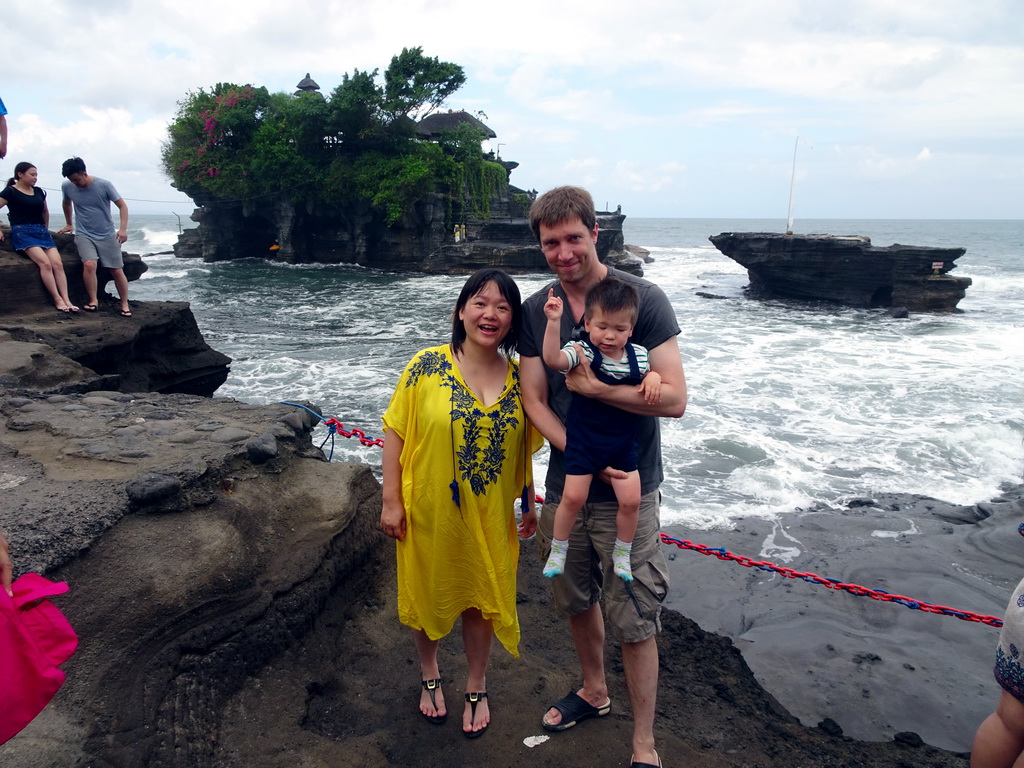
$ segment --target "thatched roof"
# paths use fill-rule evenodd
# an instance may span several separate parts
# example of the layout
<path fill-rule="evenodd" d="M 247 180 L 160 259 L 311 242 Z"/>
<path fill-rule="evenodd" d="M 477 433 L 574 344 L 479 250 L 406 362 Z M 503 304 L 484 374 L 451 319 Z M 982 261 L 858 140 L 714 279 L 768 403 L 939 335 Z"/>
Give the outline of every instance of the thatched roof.
<path fill-rule="evenodd" d="M 478 119 L 466 112 L 461 111 L 431 114 L 419 122 L 417 126 L 417 134 L 420 138 L 433 139 L 438 139 L 444 130 L 451 130 L 463 123 L 468 123 L 480 129 L 488 140 L 497 137 L 496 133 Z"/>
<path fill-rule="evenodd" d="M 306 91 L 317 91 L 321 88 L 315 81 L 311 79 L 310 74 L 307 72 L 304 78 L 296 86 L 299 92 Z"/>

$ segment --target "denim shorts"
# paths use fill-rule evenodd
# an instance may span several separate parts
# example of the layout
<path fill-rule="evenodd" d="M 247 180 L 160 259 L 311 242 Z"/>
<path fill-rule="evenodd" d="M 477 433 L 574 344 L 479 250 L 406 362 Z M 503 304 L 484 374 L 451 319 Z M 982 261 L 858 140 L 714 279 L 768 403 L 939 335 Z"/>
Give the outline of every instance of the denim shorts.
<path fill-rule="evenodd" d="M 569 548 L 563 574 L 551 580 L 554 602 L 559 610 L 569 615 L 581 613 L 605 596 L 604 606 L 609 626 L 616 639 L 627 643 L 642 642 L 660 631 L 660 610 L 669 588 L 668 568 L 660 539 L 660 490 L 642 495 L 631 555 L 632 582 L 627 583 L 613 573 L 612 550 L 616 536 L 617 502 L 587 503 L 580 511 L 569 538 Z M 542 564 L 549 556 L 557 499 L 547 498 L 541 510 L 537 533 L 537 553 Z"/>
<path fill-rule="evenodd" d="M 39 247 L 45 249 L 56 247 L 46 226 L 39 224 L 18 224 L 11 227 L 12 246 L 15 251 L 24 251 L 31 247 Z"/>

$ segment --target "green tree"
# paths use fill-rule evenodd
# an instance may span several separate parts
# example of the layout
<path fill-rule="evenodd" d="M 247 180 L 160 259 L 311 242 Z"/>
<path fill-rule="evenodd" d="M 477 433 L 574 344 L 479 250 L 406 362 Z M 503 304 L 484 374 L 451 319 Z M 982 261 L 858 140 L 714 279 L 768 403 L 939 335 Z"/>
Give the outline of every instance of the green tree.
<path fill-rule="evenodd" d="M 437 108 L 465 82 L 464 70 L 459 65 L 424 56 L 418 46 L 394 56 L 380 83 L 378 70 L 347 73 L 328 99 L 317 93 L 269 93 L 265 87 L 224 83 L 189 93 L 181 102 L 162 151 L 162 164 L 173 185 L 199 201 L 247 199 L 264 195 L 286 194 L 295 200 L 311 199 L 340 204 L 364 199 L 390 224 L 396 223 L 413 203 L 434 192 L 446 193 L 462 207 L 465 195 L 488 190 L 496 174 L 485 168 L 480 147 L 482 133 L 466 125 L 435 144 L 416 139 L 414 117 Z M 473 210 L 486 210 L 486 201 L 472 204 Z"/>
<path fill-rule="evenodd" d="M 462 67 L 453 63 L 440 61 L 435 57 L 423 57 L 421 46 L 409 49 L 404 47 L 400 55 L 394 56 L 384 74 L 385 86 L 385 108 L 394 118 L 403 117 L 421 119 L 437 108 L 464 84 L 465 76 Z"/>

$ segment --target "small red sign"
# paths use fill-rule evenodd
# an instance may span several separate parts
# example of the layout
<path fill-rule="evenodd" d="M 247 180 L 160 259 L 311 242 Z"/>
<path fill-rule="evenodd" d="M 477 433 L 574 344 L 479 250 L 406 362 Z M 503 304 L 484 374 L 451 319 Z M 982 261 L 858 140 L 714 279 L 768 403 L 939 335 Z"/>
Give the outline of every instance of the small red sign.
<path fill-rule="evenodd" d="M 944 266 L 944 262 L 933 262 L 932 265 L 932 269 L 935 270 L 940 270 L 945 267 Z"/>

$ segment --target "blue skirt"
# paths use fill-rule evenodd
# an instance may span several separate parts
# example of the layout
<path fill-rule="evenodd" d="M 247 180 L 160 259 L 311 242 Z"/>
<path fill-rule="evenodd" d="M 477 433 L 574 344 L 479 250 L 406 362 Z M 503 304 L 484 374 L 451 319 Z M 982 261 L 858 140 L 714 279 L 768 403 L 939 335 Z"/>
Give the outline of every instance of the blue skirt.
<path fill-rule="evenodd" d="M 52 238 L 46 226 L 39 224 L 19 224 L 11 226 L 12 246 L 15 251 L 24 251 L 31 247 L 56 248 Z"/>

